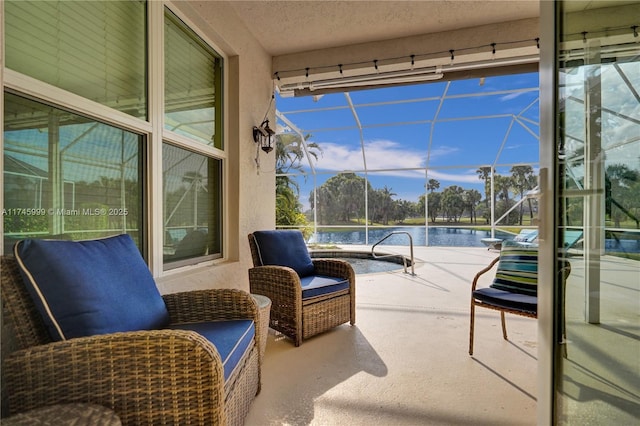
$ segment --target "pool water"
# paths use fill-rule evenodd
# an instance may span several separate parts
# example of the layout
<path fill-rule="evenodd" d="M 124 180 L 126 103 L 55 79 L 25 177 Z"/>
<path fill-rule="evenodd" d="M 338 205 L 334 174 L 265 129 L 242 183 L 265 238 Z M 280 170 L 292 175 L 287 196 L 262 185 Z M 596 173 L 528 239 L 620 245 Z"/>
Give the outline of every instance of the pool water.
<path fill-rule="evenodd" d="M 403 256 L 399 255 L 389 255 L 389 257 L 379 258 L 373 258 L 370 252 L 361 252 L 342 250 L 315 250 L 310 253 L 312 258 L 337 258 L 349 262 L 353 268 L 356 274 L 364 274 L 384 272 L 394 271 L 403 269 Z M 407 267 L 410 268 L 411 262 L 407 259 Z M 379 256 L 383 254 L 375 253 Z"/>
<path fill-rule="evenodd" d="M 403 269 L 403 265 L 393 262 L 383 260 L 371 259 L 343 258 L 345 259 L 342 259 L 348 261 L 352 266 L 356 274 L 365 274 L 383 272 L 393 271 Z"/>
<path fill-rule="evenodd" d="M 490 231 L 466 228 L 429 227 L 428 236 L 428 246 L 468 247 L 485 247 L 481 240 L 491 236 Z M 362 229 L 346 229 L 338 231 L 318 231 L 316 235 L 309 240 L 313 243 L 349 245 L 353 244 L 366 245 L 366 231 Z M 414 246 L 425 246 L 427 241 L 427 235 L 425 227 L 391 227 L 389 228 L 368 229 L 368 244 L 373 244 L 395 231 L 407 232 L 412 235 Z M 409 241 L 406 235 L 398 234 L 387 239 L 380 245 L 396 245 L 407 246 Z M 494 237 L 502 239 L 512 238 L 513 234 L 497 230 Z"/>

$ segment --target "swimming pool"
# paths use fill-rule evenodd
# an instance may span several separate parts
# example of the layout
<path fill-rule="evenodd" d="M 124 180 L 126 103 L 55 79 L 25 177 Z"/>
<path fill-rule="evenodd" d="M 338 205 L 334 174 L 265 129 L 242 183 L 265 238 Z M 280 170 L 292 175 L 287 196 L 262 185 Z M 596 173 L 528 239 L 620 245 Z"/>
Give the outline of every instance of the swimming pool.
<path fill-rule="evenodd" d="M 401 227 L 373 228 L 366 231 L 361 228 L 351 228 L 327 231 L 319 230 L 316 235 L 311 237 L 308 243 L 351 245 L 367 245 L 366 237 L 368 236 L 368 244 L 374 244 L 393 232 L 409 233 L 412 237 L 415 246 L 425 246 L 427 241 L 427 230 L 423 227 Z M 491 237 L 491 231 L 469 228 L 430 227 L 428 231 L 428 246 L 466 247 L 484 247 L 481 239 Z M 405 246 L 409 243 L 405 234 L 394 235 L 380 245 L 398 245 Z M 497 230 L 494 237 L 502 239 L 512 238 L 513 234 Z"/>
<path fill-rule="evenodd" d="M 310 252 L 311 258 L 338 258 L 349 262 L 352 266 L 356 275 L 401 270 L 403 270 L 405 260 L 408 269 L 411 265 L 411 260 L 399 255 L 376 253 L 378 256 L 385 255 L 385 257 L 374 258 L 370 252 L 353 251 L 345 250 L 315 250 Z"/>

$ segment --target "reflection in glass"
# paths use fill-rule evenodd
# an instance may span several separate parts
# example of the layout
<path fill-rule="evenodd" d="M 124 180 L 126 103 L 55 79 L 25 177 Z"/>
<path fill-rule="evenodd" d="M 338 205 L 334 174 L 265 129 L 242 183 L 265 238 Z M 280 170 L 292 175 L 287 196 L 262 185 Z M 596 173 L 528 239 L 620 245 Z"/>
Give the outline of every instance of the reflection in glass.
<path fill-rule="evenodd" d="M 221 121 L 222 101 L 221 95 L 222 59 L 192 31 L 174 15 L 167 11 L 165 18 L 165 128 L 179 134 L 187 136 L 204 144 L 222 149 Z"/>
<path fill-rule="evenodd" d="M 9 253 L 14 242 L 25 237 L 79 239 L 97 238 L 120 233 L 129 233 L 140 245 L 142 224 L 142 177 L 141 164 L 143 140 L 142 136 L 10 94 L 5 92 L 4 141 L 4 213 L 5 253 Z"/>
<path fill-rule="evenodd" d="M 640 158 L 640 74 L 639 41 L 620 20 L 624 17 L 640 16 L 640 4 L 599 9 L 597 20 L 588 19 L 593 9 L 578 13 L 574 3 L 570 12 L 562 14 L 563 28 L 579 28 L 588 35 L 562 34 L 560 41 L 559 104 L 558 121 L 560 129 L 558 151 L 562 184 L 559 193 L 559 256 L 567 256 L 573 266 L 565 288 L 558 286 L 556 307 L 562 345 L 558 349 L 556 380 L 557 424 L 635 424 L 640 410 L 640 367 L 638 363 L 640 351 L 639 317 L 640 303 Z"/>
<path fill-rule="evenodd" d="M 164 262 L 169 263 L 208 255 L 221 256 L 221 213 L 220 209 L 221 161 L 164 143 L 163 148 L 164 243 Z"/>
<path fill-rule="evenodd" d="M 141 119 L 147 119 L 146 74 L 146 4 L 141 1 L 4 1 L 6 64 L 8 68 Z"/>

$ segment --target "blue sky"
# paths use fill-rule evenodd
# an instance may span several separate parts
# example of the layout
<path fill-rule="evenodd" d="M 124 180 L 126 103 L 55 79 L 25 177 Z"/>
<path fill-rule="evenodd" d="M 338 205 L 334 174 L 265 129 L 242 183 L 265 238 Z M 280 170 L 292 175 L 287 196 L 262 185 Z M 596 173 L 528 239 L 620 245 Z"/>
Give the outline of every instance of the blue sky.
<path fill-rule="evenodd" d="M 353 91 L 348 93 L 362 127 L 362 134 L 348 105 L 348 98 L 344 93 L 329 94 L 319 97 L 282 98 L 276 95 L 276 108 L 302 132 L 311 135 L 308 141 L 317 143 L 321 149 L 320 158 L 313 163 L 317 173 L 315 182 L 319 186 L 338 171 L 349 170 L 361 172 L 367 167 L 369 180 L 375 189 L 387 186 L 397 195 L 393 198 L 415 201 L 424 191 L 426 166 L 429 177 L 440 181 L 440 190 L 453 184 L 468 189 L 474 188 L 483 193 L 483 184 L 476 173 L 477 167 L 497 164 L 498 173 L 507 174 L 513 163 L 528 163 L 538 170 L 539 140 L 538 73 L 523 74 L 448 82 L 440 82 L 372 90 Z M 306 182 L 304 176 L 299 176 L 300 198 L 306 209 L 314 180 L 309 166 L 305 164 Z M 287 124 L 278 119 L 278 131 L 289 131 Z"/>

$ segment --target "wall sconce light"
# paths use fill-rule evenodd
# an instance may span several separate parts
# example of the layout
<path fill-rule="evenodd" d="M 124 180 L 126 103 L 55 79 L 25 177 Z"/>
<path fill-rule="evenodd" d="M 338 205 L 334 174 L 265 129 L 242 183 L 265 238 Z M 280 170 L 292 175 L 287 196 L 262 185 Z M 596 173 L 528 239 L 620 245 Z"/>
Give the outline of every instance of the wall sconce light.
<path fill-rule="evenodd" d="M 273 149 L 273 145 L 275 132 L 269 126 L 269 120 L 264 120 L 259 127 L 255 126 L 253 128 L 253 138 L 255 143 L 259 144 L 259 147 L 266 153 L 270 153 Z"/>

